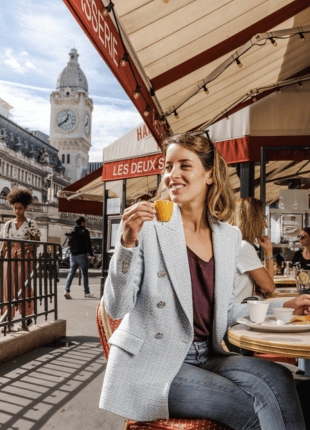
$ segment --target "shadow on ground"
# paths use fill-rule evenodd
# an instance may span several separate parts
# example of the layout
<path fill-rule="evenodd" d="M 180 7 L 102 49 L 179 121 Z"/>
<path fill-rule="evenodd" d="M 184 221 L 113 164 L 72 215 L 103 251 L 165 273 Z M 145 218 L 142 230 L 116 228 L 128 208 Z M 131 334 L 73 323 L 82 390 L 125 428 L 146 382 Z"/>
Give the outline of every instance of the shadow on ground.
<path fill-rule="evenodd" d="M 35 430 L 41 429 L 46 422 L 52 418 L 55 413 L 66 412 L 65 405 L 82 391 L 97 377 L 103 373 L 106 361 L 98 337 L 77 337 L 64 338 L 16 358 L 8 362 L 2 363 L 0 369 L 0 426 L 2 430 L 9 429 Z M 81 428 L 76 422 L 76 428 Z"/>

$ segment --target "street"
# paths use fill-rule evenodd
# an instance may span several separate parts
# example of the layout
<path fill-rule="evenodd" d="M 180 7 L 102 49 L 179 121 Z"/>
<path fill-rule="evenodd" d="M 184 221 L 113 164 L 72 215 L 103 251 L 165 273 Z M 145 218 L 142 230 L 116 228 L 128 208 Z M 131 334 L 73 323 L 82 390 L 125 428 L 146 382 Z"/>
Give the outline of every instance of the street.
<path fill-rule="evenodd" d="M 124 419 L 102 410 L 98 406 L 101 389 L 106 362 L 99 339 L 95 317 L 95 310 L 98 304 L 100 295 L 100 276 L 89 278 L 90 290 L 95 293 L 95 298 L 87 299 L 83 297 L 83 287 L 78 285 L 78 278 L 74 279 L 71 289 L 72 300 L 66 300 L 63 295 L 66 278 L 61 277 L 58 286 L 58 318 L 67 320 L 67 337 L 48 345 L 37 349 L 6 362 L 0 364 L 0 426 L 2 430 L 22 430 L 55 429 L 74 430 L 78 429 L 97 430 L 123 430 L 125 425 Z"/>

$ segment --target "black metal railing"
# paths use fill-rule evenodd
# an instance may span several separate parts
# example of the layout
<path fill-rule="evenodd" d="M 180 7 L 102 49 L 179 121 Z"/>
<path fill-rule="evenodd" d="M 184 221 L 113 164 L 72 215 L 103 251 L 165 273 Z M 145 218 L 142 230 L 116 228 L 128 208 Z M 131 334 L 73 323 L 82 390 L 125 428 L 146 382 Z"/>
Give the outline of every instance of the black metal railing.
<path fill-rule="evenodd" d="M 5 335 L 12 330 L 12 326 L 19 323 L 22 330 L 27 330 L 31 321 L 36 324 L 38 317 L 44 316 L 46 321 L 49 314 L 54 314 L 54 319 L 57 320 L 57 286 L 59 266 L 59 260 L 62 254 L 61 246 L 55 243 L 41 242 L 25 240 L 9 239 L 0 238 L 0 329 Z M 19 310 L 20 318 L 11 317 L 15 310 Z M 3 250 L 3 243 L 7 243 Z"/>

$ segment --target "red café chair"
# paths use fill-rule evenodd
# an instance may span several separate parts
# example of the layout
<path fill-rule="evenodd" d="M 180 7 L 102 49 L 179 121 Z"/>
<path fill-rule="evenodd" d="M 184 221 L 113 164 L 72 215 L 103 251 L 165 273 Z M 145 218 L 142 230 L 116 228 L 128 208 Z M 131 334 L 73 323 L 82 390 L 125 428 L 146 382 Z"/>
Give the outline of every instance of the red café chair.
<path fill-rule="evenodd" d="M 126 421 L 125 430 L 151 430 L 155 429 L 162 430 L 232 430 L 230 427 L 207 419 L 186 419 L 173 418 L 169 419 L 165 419 L 148 422 L 140 422 L 128 420 Z M 96 320 L 100 339 L 106 359 L 108 360 L 110 348 L 108 341 L 112 334 L 118 327 L 122 319 L 114 320 L 107 314 L 103 306 L 99 304 L 96 310 Z"/>

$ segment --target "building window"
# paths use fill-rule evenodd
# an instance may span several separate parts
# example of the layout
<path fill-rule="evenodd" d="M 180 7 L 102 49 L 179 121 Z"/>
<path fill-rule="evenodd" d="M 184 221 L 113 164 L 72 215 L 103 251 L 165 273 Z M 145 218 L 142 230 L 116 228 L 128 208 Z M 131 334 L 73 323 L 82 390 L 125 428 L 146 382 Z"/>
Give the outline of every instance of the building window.
<path fill-rule="evenodd" d="M 62 154 L 62 164 L 66 163 L 65 162 L 65 154 Z"/>
<path fill-rule="evenodd" d="M 70 164 L 70 154 L 67 154 L 67 164 Z"/>
<path fill-rule="evenodd" d="M 69 96 L 70 94 L 70 92 L 66 92 L 66 95 Z"/>

